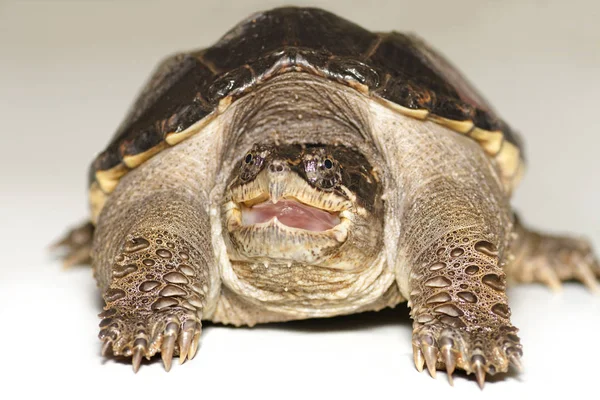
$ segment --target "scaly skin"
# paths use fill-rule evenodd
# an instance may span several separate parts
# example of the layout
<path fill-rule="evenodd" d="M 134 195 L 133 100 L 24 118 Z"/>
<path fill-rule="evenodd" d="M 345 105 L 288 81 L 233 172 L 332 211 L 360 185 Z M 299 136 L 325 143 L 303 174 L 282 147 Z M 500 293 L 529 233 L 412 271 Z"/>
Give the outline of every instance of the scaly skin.
<path fill-rule="evenodd" d="M 115 257 L 110 285 L 103 295 L 106 304 L 100 325 L 101 330 L 99 336 L 104 343 L 103 352 L 111 348 L 114 355 L 133 356 L 134 371 L 138 369 L 143 355 L 148 359 L 160 350 L 166 369 L 170 369 L 173 354 L 179 354 L 181 362 L 194 357 L 200 336 L 202 313 L 208 288 L 207 272 L 198 262 L 201 258 L 195 248 L 181 238 L 166 231 L 154 229 L 148 229 L 144 231 L 136 231 L 128 237 L 120 254 Z"/>
<path fill-rule="evenodd" d="M 437 368 L 445 368 L 450 374 L 457 368 L 475 374 L 479 384 L 483 385 L 486 374 L 506 372 L 511 362 L 518 365 L 521 351 L 516 328 L 512 326 L 505 288 L 504 265 L 513 224 L 509 198 L 488 159 L 477 144 L 472 141 L 431 124 L 395 117 L 386 110 L 372 104 L 372 110 L 378 121 L 380 146 L 392 171 L 396 172 L 398 190 L 389 190 L 388 201 L 398 213 L 391 212 L 387 219 L 398 218 L 397 231 L 399 238 L 396 244 L 388 239 L 388 247 L 397 246 L 396 267 L 398 284 L 402 295 L 408 299 L 413 319 L 413 345 L 415 364 L 420 371 L 425 363 L 433 377 Z M 395 230 L 392 223 L 386 226 L 387 238 Z M 402 135 L 398 140 L 398 130 L 411 133 Z"/>
<path fill-rule="evenodd" d="M 418 267 L 411 274 L 411 315 L 414 321 L 413 343 L 415 363 L 420 371 L 425 363 L 433 377 L 438 364 L 444 364 L 450 380 L 455 367 L 475 374 L 478 382 L 482 387 L 486 373 L 506 372 L 510 362 L 519 367 L 522 351 L 516 329 L 510 322 L 510 312 L 505 291 L 505 274 L 499 265 L 498 246 L 484 239 L 490 235 L 478 234 L 469 229 L 460 229 L 437 240 L 418 260 Z"/>
<path fill-rule="evenodd" d="M 176 163 L 166 154 L 148 163 L 148 168 L 133 170 L 111 196 L 99 219 L 94 236 L 92 256 L 95 275 L 106 303 L 101 318 L 99 338 L 103 341 L 103 353 L 110 351 L 115 355 L 131 356 L 134 370 L 138 369 L 143 357 L 149 358 L 160 351 L 166 370 L 170 369 L 173 355 L 179 354 L 181 362 L 193 358 L 198 347 L 201 329 L 201 319 L 205 317 L 207 302 L 218 279 L 212 247 L 209 217 L 205 205 L 207 201 L 201 185 L 200 167 L 192 163 L 183 171 L 175 175 L 161 163 Z M 185 159 L 187 152 L 171 155 L 178 160 Z"/>
<path fill-rule="evenodd" d="M 435 171 L 425 172 L 430 174 L 422 185 L 416 185 L 412 195 L 405 200 L 410 204 L 404 216 L 403 232 L 405 236 L 399 244 L 407 255 L 406 263 L 410 266 L 408 278 L 409 297 L 413 321 L 413 342 L 415 362 L 418 369 L 422 369 L 424 361 L 433 377 L 438 365 L 446 369 L 450 379 L 456 367 L 476 375 L 478 383 L 483 386 L 485 375 L 508 371 L 509 363 L 519 366 L 522 351 L 516 329 L 511 323 L 503 267 L 512 224 L 508 203 L 499 187 L 489 175 L 486 185 L 475 180 L 472 168 L 477 168 L 478 157 L 474 152 L 467 163 L 457 165 L 452 176 Z M 480 174 L 488 172 L 482 166 Z"/>
<path fill-rule="evenodd" d="M 563 280 L 579 279 L 591 290 L 597 290 L 597 279 L 600 275 L 600 264 L 594 255 L 588 241 L 578 238 L 548 235 L 529 230 L 516 218 L 511 254 L 513 259 L 504 269 L 509 284 L 542 282 L 554 290 L 559 290 Z M 477 373 L 478 380 L 482 377 L 483 360 L 491 359 L 494 370 L 498 370 L 495 364 L 505 365 L 508 361 L 520 369 L 521 346 L 514 327 L 506 324 L 501 328 L 504 334 L 504 344 L 489 334 L 478 348 L 468 345 L 478 341 L 469 337 L 483 332 L 463 330 L 464 335 L 431 323 L 430 315 L 413 307 L 411 314 L 415 321 L 416 333 L 413 339 L 414 361 L 420 372 L 426 365 L 433 376 L 437 367 L 448 371 L 449 380 L 456 367 Z M 187 318 L 183 324 L 178 323 L 182 318 L 174 319 L 175 323 L 167 329 L 166 318 L 155 318 L 154 323 L 161 326 L 149 342 L 146 334 L 139 339 L 144 339 L 148 349 L 146 357 L 161 351 L 166 368 L 170 368 L 170 355 L 179 354 L 181 362 L 193 358 L 197 349 L 201 326 L 196 316 L 184 313 Z M 477 252 L 471 242 L 459 248 L 469 247 L 469 253 L 453 256 L 443 239 L 436 249 L 445 249 L 438 254 L 432 249 L 427 255 L 435 254 L 434 260 L 423 258 L 423 276 L 419 279 L 414 275 L 414 286 L 433 278 L 440 267 L 445 268 L 452 262 L 463 265 L 469 254 L 474 252 L 479 261 L 492 267 L 498 256 L 486 250 L 493 247 L 484 246 L 484 253 Z M 425 302 L 434 306 L 447 298 L 446 294 L 459 300 L 462 304 L 475 306 L 474 301 L 479 299 L 475 293 L 455 286 L 437 287 L 424 283 L 423 290 L 415 289 L 413 295 L 426 298 Z M 106 329 L 114 320 L 117 304 L 126 305 L 125 301 L 116 300 L 108 310 L 101 313 L 101 336 L 104 340 L 103 353 L 107 352 L 113 341 L 113 335 L 135 326 L 136 318 L 130 313 L 130 320 L 118 319 L 119 329 Z M 64 256 L 65 264 L 71 258 L 69 250 L 91 247 L 91 235 L 86 232 L 93 232 L 93 226 L 87 222 L 70 231 L 56 246 L 66 248 L 68 252 Z M 115 280 L 115 286 L 122 286 L 134 280 L 133 276 L 125 281 L 125 276 L 133 272 L 132 268 L 123 268 L 128 264 L 129 254 L 125 253 L 123 261 L 115 265 L 119 278 Z M 452 317 L 443 313 L 435 312 L 438 316 L 450 325 L 463 326 L 460 317 Z M 169 283 L 164 282 L 149 294 L 146 298 L 158 298 L 157 293 Z M 505 301 L 505 294 L 492 288 L 491 294 L 500 302 Z M 508 357 L 497 358 L 495 354 L 490 355 L 489 349 L 507 347 L 500 354 Z M 154 241 L 151 248 L 143 249 L 145 254 L 152 254 L 156 247 Z M 200 293 L 199 283 L 191 284 L 191 291 Z M 130 346 L 123 354 L 132 355 L 135 348 Z M 122 338 L 135 336 L 135 331 L 118 336 Z M 174 265 L 171 260 L 159 259 L 160 263 Z M 126 346 L 123 339 L 116 347 L 122 349 Z M 177 279 L 179 284 L 190 277 L 184 274 L 184 279 Z M 490 290 L 476 281 L 476 285 L 490 292 Z M 178 342 L 168 338 L 178 334 Z M 151 269 L 142 262 L 141 267 L 145 270 Z M 139 251 L 137 259 L 146 259 Z M 481 271 L 475 271 L 474 276 L 481 277 Z M 179 277 L 175 271 L 168 278 Z M 134 360 L 134 367 L 139 368 L 139 361 Z M 502 321 L 503 316 L 496 316 L 497 320 Z M 491 313 L 484 317 L 495 318 Z M 471 267 L 468 272 L 476 270 Z M 502 271 L 497 275 L 503 277 Z M 89 259 L 89 251 L 85 259 Z"/>
<path fill-rule="evenodd" d="M 457 367 L 475 375 L 482 386 L 486 375 L 506 371 L 511 363 L 519 368 L 522 351 L 516 328 L 511 325 L 505 289 L 506 281 L 528 282 L 538 280 L 554 284 L 561 279 L 579 278 L 592 287 L 599 269 L 588 245 L 580 240 L 539 235 L 514 223 L 508 197 L 493 165 L 477 143 L 435 124 L 405 117 L 365 99 L 350 89 L 341 88 L 319 78 L 291 73 L 272 79 L 264 88 L 230 106 L 246 112 L 224 114 L 192 138 L 160 153 L 126 174 L 110 196 L 98 219 L 91 253 L 96 277 L 106 303 L 100 334 L 105 350 L 131 357 L 136 371 L 142 359 L 161 352 L 167 370 L 175 353 L 183 360 L 193 357 L 197 348 L 201 319 L 212 320 L 225 293 L 232 297 L 222 318 L 234 315 L 239 322 L 281 320 L 273 308 L 274 300 L 287 296 L 269 293 L 257 301 L 255 287 L 240 274 L 222 267 L 229 262 L 221 223 L 211 222 L 219 212 L 209 213 L 211 206 L 218 210 L 224 200 L 224 178 L 238 165 L 231 160 L 242 158 L 254 143 L 292 142 L 353 144 L 381 173 L 386 210 L 381 258 L 381 276 L 390 276 L 386 287 L 376 287 L 383 280 L 355 277 L 360 284 L 351 292 L 358 310 L 377 309 L 408 298 L 414 323 L 413 340 L 415 364 L 419 370 L 425 365 L 433 376 L 437 368 L 445 368 L 451 374 Z M 301 304 L 304 314 L 291 307 L 284 320 L 316 316 L 326 299 L 342 303 L 350 299 L 345 291 L 332 289 L 318 298 L 302 287 L 313 288 L 309 273 L 292 291 Z M 362 302 L 365 291 L 387 300 Z M 220 279 L 239 282 L 239 286 L 221 284 Z M 284 286 L 270 290 L 287 293 Z M 368 231 L 353 230 L 358 236 Z"/>

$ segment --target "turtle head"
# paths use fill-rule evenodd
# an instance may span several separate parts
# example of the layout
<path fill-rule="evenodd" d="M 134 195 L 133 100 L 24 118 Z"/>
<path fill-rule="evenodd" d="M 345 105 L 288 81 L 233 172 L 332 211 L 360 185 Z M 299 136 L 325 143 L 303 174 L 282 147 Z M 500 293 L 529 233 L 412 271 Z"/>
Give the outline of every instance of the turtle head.
<path fill-rule="evenodd" d="M 361 153 L 348 147 L 337 145 L 254 145 L 250 151 L 240 155 L 239 165 L 231 175 L 227 187 L 222 219 L 229 238 L 228 249 L 232 260 L 253 262 L 298 263 L 343 269 L 362 267 L 360 260 L 374 256 L 380 249 L 382 240 L 383 210 L 380 179 L 378 173 Z"/>

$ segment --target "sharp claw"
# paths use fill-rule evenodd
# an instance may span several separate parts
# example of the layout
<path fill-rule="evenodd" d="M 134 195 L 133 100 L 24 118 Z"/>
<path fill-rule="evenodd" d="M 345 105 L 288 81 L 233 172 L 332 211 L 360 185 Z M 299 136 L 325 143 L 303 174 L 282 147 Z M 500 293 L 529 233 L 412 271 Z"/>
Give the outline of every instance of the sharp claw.
<path fill-rule="evenodd" d="M 179 339 L 179 363 L 182 364 L 184 363 L 189 353 L 190 349 L 191 342 L 193 337 L 193 327 L 190 329 L 184 325 L 184 330 Z"/>
<path fill-rule="evenodd" d="M 442 348 L 441 355 L 442 353 L 442 358 L 446 366 L 447 376 L 448 374 L 448 380 L 451 386 L 453 386 L 453 379 L 452 375 L 455 369 L 456 365 L 456 357 L 454 353 L 451 348 L 446 346 Z"/>
<path fill-rule="evenodd" d="M 419 372 L 423 371 L 424 364 L 425 362 L 423 354 L 420 348 L 413 344 L 413 352 L 414 362 L 416 367 Z"/>
<path fill-rule="evenodd" d="M 161 356 L 166 372 L 170 371 L 176 339 L 179 331 L 179 323 L 171 322 L 166 326 L 164 339 L 162 345 L 161 352 Z"/>
<path fill-rule="evenodd" d="M 600 277 L 600 261 L 597 259 L 593 258 L 591 264 L 591 268 L 593 272 L 594 270 L 595 275 Z"/>
<path fill-rule="evenodd" d="M 449 386 L 454 386 L 454 383 L 452 373 L 448 372 L 447 375 L 449 384 L 451 385 Z"/>
<path fill-rule="evenodd" d="M 586 265 L 579 264 L 577 269 L 579 270 L 577 274 L 579 278 L 582 282 L 592 293 L 597 294 L 599 293 L 598 286 L 594 274 L 590 268 Z"/>
<path fill-rule="evenodd" d="M 85 246 L 75 250 L 71 252 L 64 258 L 63 263 L 63 268 L 68 269 L 75 265 L 88 263 L 90 260 L 90 246 Z"/>
<path fill-rule="evenodd" d="M 437 377 L 436 376 L 436 367 L 438 352 L 437 347 L 424 344 L 423 346 L 423 352 L 428 371 L 433 378 Z"/>
<path fill-rule="evenodd" d="M 476 362 L 473 366 L 474 371 L 476 376 L 476 379 L 481 390 L 482 389 L 484 388 L 485 380 L 485 373 L 486 375 L 484 368 L 482 364 L 478 362 Z"/>
<path fill-rule="evenodd" d="M 539 274 L 539 279 L 549 287 L 552 291 L 557 292 L 562 292 L 562 286 L 561 282 L 556 273 L 553 269 L 547 266 L 542 266 L 544 267 L 540 267 L 538 274 Z"/>
<path fill-rule="evenodd" d="M 132 363 L 134 372 L 137 373 L 139 369 L 143 355 L 144 355 L 145 350 L 143 346 L 136 346 L 133 351 Z"/>
<path fill-rule="evenodd" d="M 524 371 L 523 370 L 523 369 L 519 354 L 517 353 L 511 353 L 508 358 L 511 364 L 520 372 Z"/>
<path fill-rule="evenodd" d="M 171 368 L 172 361 L 176 338 L 176 335 L 170 334 L 164 338 L 162 345 L 161 356 L 165 370 L 168 372 Z"/>
<path fill-rule="evenodd" d="M 68 245 L 71 241 L 70 236 L 68 235 L 52 243 L 48 246 L 49 251 L 54 251 L 60 248 Z"/>
<path fill-rule="evenodd" d="M 191 343 L 188 355 L 188 359 L 190 360 L 194 358 L 196 354 L 198 348 L 200 336 L 200 331 L 197 331 L 194 335 L 194 336 Z"/>
<path fill-rule="evenodd" d="M 112 340 L 106 340 L 103 345 L 102 347 L 101 354 L 103 357 L 107 355 L 112 343 Z"/>

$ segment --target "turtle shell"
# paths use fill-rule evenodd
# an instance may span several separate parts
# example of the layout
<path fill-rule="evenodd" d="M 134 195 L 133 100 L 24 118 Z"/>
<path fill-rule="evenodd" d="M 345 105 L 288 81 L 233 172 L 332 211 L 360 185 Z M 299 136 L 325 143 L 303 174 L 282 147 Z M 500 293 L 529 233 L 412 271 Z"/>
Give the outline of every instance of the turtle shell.
<path fill-rule="evenodd" d="M 106 149 L 97 156 L 90 169 L 92 213 L 97 215 L 106 197 L 115 187 L 122 176 L 168 146 L 173 146 L 197 132 L 230 104 L 274 76 L 290 71 L 301 71 L 317 75 L 354 88 L 362 93 L 407 116 L 436 122 L 477 141 L 497 166 L 507 193 L 511 192 L 523 172 L 522 148 L 518 136 L 497 116 L 489 105 L 454 67 L 417 37 L 396 32 L 374 33 L 322 9 L 287 7 L 259 13 L 238 24 L 211 47 L 172 56 L 159 65 Z"/>

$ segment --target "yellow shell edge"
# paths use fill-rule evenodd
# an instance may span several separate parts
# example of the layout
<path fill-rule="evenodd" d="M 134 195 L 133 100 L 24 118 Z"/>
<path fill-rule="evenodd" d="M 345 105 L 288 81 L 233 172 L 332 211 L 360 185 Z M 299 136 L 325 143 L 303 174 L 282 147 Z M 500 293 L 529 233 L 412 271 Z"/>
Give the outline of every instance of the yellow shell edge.
<path fill-rule="evenodd" d="M 89 193 L 89 204 L 91 216 L 91 222 L 96 225 L 99 215 L 107 199 L 107 194 L 103 192 L 98 183 L 99 182 L 95 182 L 90 186 Z"/>
<path fill-rule="evenodd" d="M 110 169 L 106 170 L 99 170 L 95 172 L 96 180 L 103 192 L 107 193 L 111 193 L 115 188 L 120 178 L 127 173 L 129 169 L 123 164 L 121 163 L 116 166 Z"/>
<path fill-rule="evenodd" d="M 403 115 L 421 120 L 425 120 L 429 115 L 429 111 L 425 109 L 421 109 L 417 110 L 404 107 L 383 98 L 379 96 L 374 96 L 370 99 L 374 99 L 386 107 L 399 113 Z"/>
<path fill-rule="evenodd" d="M 465 120 L 461 121 L 457 120 L 453 120 L 442 117 L 432 114 L 428 115 L 428 119 L 436 123 L 446 127 L 454 131 L 462 134 L 466 134 L 473 130 L 474 126 L 473 121 L 469 120 Z"/>
<path fill-rule="evenodd" d="M 489 155 L 494 156 L 499 152 L 502 146 L 504 135 L 501 131 L 490 131 L 475 127 L 468 133 L 468 137 L 469 136 L 477 141 Z"/>
<path fill-rule="evenodd" d="M 161 142 L 155 146 L 144 152 L 138 154 L 132 155 L 127 155 L 123 157 L 123 162 L 128 168 L 132 169 L 140 165 L 156 154 L 161 151 L 169 145 L 165 142 Z"/>
<path fill-rule="evenodd" d="M 166 143 L 172 146 L 184 140 L 198 132 L 207 125 L 213 120 L 216 114 L 214 112 L 209 114 L 186 129 L 180 132 L 176 132 L 168 133 L 165 138 Z"/>

